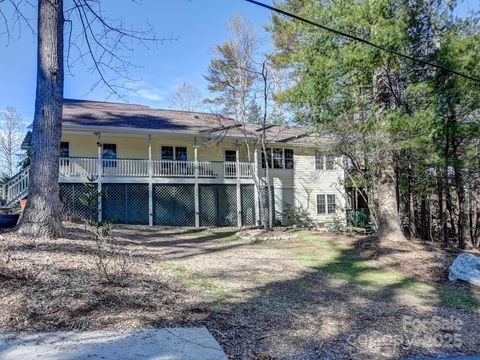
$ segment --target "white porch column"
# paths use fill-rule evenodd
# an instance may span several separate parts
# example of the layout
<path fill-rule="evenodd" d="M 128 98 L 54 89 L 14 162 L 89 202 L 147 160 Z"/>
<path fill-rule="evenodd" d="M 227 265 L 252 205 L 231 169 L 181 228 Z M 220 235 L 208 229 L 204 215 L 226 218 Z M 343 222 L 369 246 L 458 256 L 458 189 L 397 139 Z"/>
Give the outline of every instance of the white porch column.
<path fill-rule="evenodd" d="M 240 174 L 240 147 L 237 141 L 236 150 L 236 163 L 237 191 L 237 223 L 238 227 L 242 227 L 242 212 L 241 195 Z"/>
<path fill-rule="evenodd" d="M 149 181 L 148 185 L 149 197 L 149 226 L 153 226 L 153 189 L 152 178 L 153 174 L 152 153 L 152 141 L 150 133 L 148 136 L 148 154 L 149 158 L 148 167 Z"/>
<path fill-rule="evenodd" d="M 98 193 L 98 198 L 97 202 L 98 208 L 98 222 L 102 222 L 102 177 L 103 173 L 102 154 L 102 145 L 100 141 L 101 139 L 101 135 L 99 132 L 97 135 L 98 140 L 97 143 L 97 171 L 98 179 L 97 177 Z"/>
<path fill-rule="evenodd" d="M 256 225 L 260 225 L 260 205 L 259 190 L 257 182 L 255 182 L 254 200 L 255 204 L 255 221 Z M 254 174 L 252 175 L 257 177 L 258 181 L 260 181 L 259 173 L 258 160 L 258 150 L 256 146 L 254 144 L 254 170 L 253 168 Z"/>
<path fill-rule="evenodd" d="M 198 175 L 199 171 L 198 156 L 198 150 L 199 146 L 196 143 L 196 138 L 193 140 L 195 141 L 194 146 L 194 166 L 195 182 L 194 186 L 195 216 L 195 227 L 200 227 L 200 215 L 199 210 L 200 212 L 199 200 L 200 202 L 199 196 L 199 192 Z"/>

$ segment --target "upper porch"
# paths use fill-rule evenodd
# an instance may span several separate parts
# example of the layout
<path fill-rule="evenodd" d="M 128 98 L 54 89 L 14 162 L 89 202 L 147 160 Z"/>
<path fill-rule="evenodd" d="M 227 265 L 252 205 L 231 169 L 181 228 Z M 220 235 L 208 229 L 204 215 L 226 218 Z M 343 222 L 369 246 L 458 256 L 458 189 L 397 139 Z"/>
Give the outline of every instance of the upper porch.
<path fill-rule="evenodd" d="M 252 177 L 258 163 L 258 156 L 252 148 L 248 157 L 246 146 L 239 141 L 227 141 L 209 142 L 197 137 L 186 138 L 174 133 L 157 135 L 144 134 L 84 133 L 71 133 L 65 132 L 62 136 L 59 169 L 61 182 L 77 181 L 81 178 L 89 178 L 93 177 L 115 182 L 119 178 L 149 178 L 156 182 L 172 178 L 173 182 L 183 178 L 187 181 L 223 181 L 230 182 L 241 179 L 243 183 Z"/>

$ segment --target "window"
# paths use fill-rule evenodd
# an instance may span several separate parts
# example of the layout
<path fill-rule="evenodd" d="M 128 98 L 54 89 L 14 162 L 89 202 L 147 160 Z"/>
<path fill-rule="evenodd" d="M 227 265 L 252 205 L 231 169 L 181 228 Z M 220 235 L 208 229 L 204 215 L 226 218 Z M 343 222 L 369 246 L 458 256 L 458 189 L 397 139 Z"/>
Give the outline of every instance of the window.
<path fill-rule="evenodd" d="M 60 158 L 68 158 L 69 156 L 69 142 L 61 142 L 60 145 Z"/>
<path fill-rule="evenodd" d="M 335 158 L 333 155 L 325 155 L 321 152 L 316 150 L 315 155 L 315 168 L 319 170 L 334 170 Z"/>
<path fill-rule="evenodd" d="M 173 146 L 162 146 L 161 149 L 161 159 L 164 160 L 168 160 L 187 161 L 188 159 L 188 155 L 187 148 L 185 147 L 177 146 L 179 147 Z"/>
<path fill-rule="evenodd" d="M 102 151 L 102 158 L 107 160 L 103 160 L 103 163 L 104 167 L 116 167 L 117 165 L 116 159 L 117 157 L 117 151 L 116 144 L 103 144 Z"/>
<path fill-rule="evenodd" d="M 325 195 L 321 194 L 318 194 L 317 197 L 317 214 L 325 214 L 326 212 L 326 208 Z"/>
<path fill-rule="evenodd" d="M 283 169 L 283 149 L 273 149 L 273 168 L 278 169 Z"/>
<path fill-rule="evenodd" d="M 266 148 L 267 158 L 269 168 L 282 169 L 294 169 L 294 154 L 293 150 L 289 149 L 285 149 L 273 148 L 274 149 Z M 266 164 L 264 153 L 262 150 L 262 168 L 265 168 Z"/>
<path fill-rule="evenodd" d="M 330 155 L 326 155 L 328 156 L 325 156 L 325 169 L 328 170 L 333 170 L 334 168 L 334 164 L 335 160 L 334 156 Z"/>
<path fill-rule="evenodd" d="M 116 144 L 103 144 L 103 153 L 102 155 L 104 159 L 116 159 L 117 157 L 117 153 Z"/>
<path fill-rule="evenodd" d="M 336 213 L 336 199 L 335 195 L 327 195 L 327 202 L 328 206 L 327 211 L 328 209 L 328 214 L 332 214 Z"/>
<path fill-rule="evenodd" d="M 291 149 L 285 149 L 284 151 L 284 155 L 285 159 L 284 161 L 285 169 L 294 169 L 294 151 Z"/>
<path fill-rule="evenodd" d="M 164 160 L 174 160 L 174 147 L 172 146 L 162 146 L 161 149 L 161 159 Z"/>
<path fill-rule="evenodd" d="M 266 150 L 267 156 L 268 167 L 271 168 L 272 168 L 272 153 L 271 149 L 267 148 Z M 266 167 L 265 154 L 262 149 L 262 168 L 264 168 Z"/>
<path fill-rule="evenodd" d="M 225 150 L 225 161 L 228 162 L 235 162 L 237 161 L 236 156 L 236 150 Z"/>
<path fill-rule="evenodd" d="M 324 158 L 323 154 L 319 151 L 316 151 L 315 154 L 315 168 L 321 170 L 325 169 L 324 168 Z"/>
<path fill-rule="evenodd" d="M 175 147 L 175 160 L 180 161 L 187 161 L 188 156 L 187 155 L 187 148 L 185 147 Z"/>
<path fill-rule="evenodd" d="M 336 212 L 336 196 L 332 194 L 324 195 L 326 194 L 318 194 L 317 197 L 317 214 L 335 214 Z"/>

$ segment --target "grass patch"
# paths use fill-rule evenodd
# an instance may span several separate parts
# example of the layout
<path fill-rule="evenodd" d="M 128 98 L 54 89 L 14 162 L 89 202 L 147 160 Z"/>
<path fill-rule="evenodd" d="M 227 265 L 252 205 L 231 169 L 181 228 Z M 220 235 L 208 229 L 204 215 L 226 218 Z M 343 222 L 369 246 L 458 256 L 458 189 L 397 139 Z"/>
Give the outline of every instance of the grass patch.
<path fill-rule="evenodd" d="M 480 310 L 480 299 L 477 295 L 462 288 L 451 287 L 414 280 L 397 271 L 375 267 L 375 261 L 361 259 L 351 252 L 352 247 L 342 242 L 320 236 L 307 231 L 298 231 L 300 240 L 294 244 L 284 244 L 280 246 L 292 253 L 302 262 L 309 267 L 325 272 L 335 277 L 362 287 L 368 290 L 377 291 L 388 296 L 400 296 L 405 295 L 414 296 L 423 300 L 428 304 L 469 309 Z"/>
<path fill-rule="evenodd" d="M 157 264 L 161 269 L 170 273 L 186 288 L 191 291 L 193 291 L 204 296 L 206 300 L 210 301 L 217 305 L 232 294 L 216 280 L 209 277 L 203 273 L 192 269 L 183 265 L 162 262 Z"/>

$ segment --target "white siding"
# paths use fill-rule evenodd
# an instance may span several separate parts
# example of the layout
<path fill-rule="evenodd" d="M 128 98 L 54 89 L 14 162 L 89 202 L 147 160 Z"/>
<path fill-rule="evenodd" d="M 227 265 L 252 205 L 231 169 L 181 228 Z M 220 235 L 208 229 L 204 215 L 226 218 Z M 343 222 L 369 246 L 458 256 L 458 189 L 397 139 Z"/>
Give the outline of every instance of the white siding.
<path fill-rule="evenodd" d="M 334 170 L 319 170 L 315 169 L 315 149 L 311 148 L 296 148 L 294 155 L 295 166 L 294 169 L 269 169 L 270 178 L 275 190 L 275 207 L 276 211 L 281 213 L 287 204 L 306 209 L 312 218 L 319 223 L 332 222 L 338 221 L 344 223 L 346 215 L 346 197 L 344 189 L 344 173 L 342 168 L 338 165 L 341 161 L 341 158 L 335 158 L 336 162 Z M 336 214 L 317 214 L 317 194 L 331 194 L 336 196 Z M 260 169 L 260 176 L 265 176 L 265 169 Z"/>

